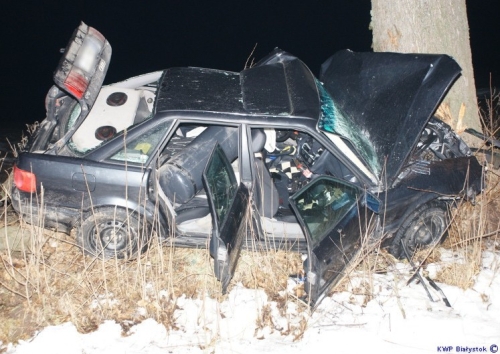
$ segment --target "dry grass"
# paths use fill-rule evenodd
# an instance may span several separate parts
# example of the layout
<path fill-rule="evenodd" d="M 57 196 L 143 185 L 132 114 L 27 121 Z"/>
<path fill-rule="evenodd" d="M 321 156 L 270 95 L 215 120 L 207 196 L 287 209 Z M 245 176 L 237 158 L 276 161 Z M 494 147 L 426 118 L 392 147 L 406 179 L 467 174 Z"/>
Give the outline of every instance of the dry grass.
<path fill-rule="evenodd" d="M 483 129 L 488 137 L 489 136 L 498 138 L 500 133 L 500 93 L 491 88 L 490 90 L 489 99 L 484 99 L 479 102 L 479 113 Z"/>
<path fill-rule="evenodd" d="M 491 244 L 499 240 L 500 218 L 500 178 L 494 171 L 490 171 L 487 176 L 488 189 L 482 195 L 478 196 L 475 205 L 468 203 L 464 203 L 454 210 L 452 214 L 453 221 L 450 227 L 448 239 L 444 242 L 443 246 L 448 249 L 452 250 L 457 259 L 457 262 L 452 262 L 445 266 L 437 275 L 437 280 L 448 284 L 457 286 L 463 289 L 470 288 L 474 283 L 475 277 L 481 268 L 482 253 L 486 246 L 486 243 Z"/>
<path fill-rule="evenodd" d="M 0 275 L 0 316 L 5 320 L 0 323 L 0 340 L 5 343 L 28 338 L 38 329 L 46 326 L 72 321 L 80 332 L 92 331 L 105 320 L 114 320 L 122 325 L 125 333 L 131 325 L 152 317 L 169 328 L 175 328 L 176 299 L 183 294 L 189 297 L 197 298 L 206 294 L 219 300 L 224 300 L 220 285 L 213 275 L 213 264 L 207 250 L 185 249 L 153 244 L 143 256 L 133 261 L 112 260 L 104 261 L 84 256 L 81 251 L 74 243 L 74 237 L 27 225 L 16 225 L 30 234 L 28 245 L 23 249 L 1 251 Z M 465 288 L 470 287 L 478 271 L 485 237 L 496 238 L 500 223 L 500 216 L 497 211 L 500 201 L 500 178 L 491 172 L 488 177 L 488 191 L 478 198 L 475 207 L 466 202 L 455 211 L 449 237 L 444 246 L 460 252 L 464 258 L 463 262 L 452 263 L 443 269 L 438 276 L 439 281 Z M 285 292 L 289 275 L 302 273 L 302 261 L 298 253 L 272 250 L 242 253 L 232 283 L 241 282 L 245 287 L 264 289 L 270 298 L 276 301 L 284 315 L 288 301 L 300 303 L 295 295 Z M 362 255 L 357 269 L 369 275 L 375 272 L 383 272 L 396 261 L 383 250 Z M 368 276 L 355 287 L 349 286 L 354 295 L 363 295 L 366 303 L 372 299 L 373 290 L 372 277 Z M 439 260 L 439 251 L 423 251 L 417 255 L 417 262 L 428 263 Z M 4 206 L 2 216 L 2 224 L 15 226 L 17 216 Z M 299 321 L 294 328 L 284 329 L 282 334 L 293 333 L 299 339 L 305 328 L 304 321 Z M 258 319 L 257 327 L 264 326 L 272 321 L 269 311 L 264 308 Z M 347 288 L 350 281 L 349 276 L 337 287 L 337 291 Z M 304 289 L 298 289 L 296 295 L 301 296 Z"/>
<path fill-rule="evenodd" d="M 48 325 L 55 325 L 70 321 L 82 332 L 94 331 L 103 320 L 116 320 L 125 330 L 146 318 L 153 318 L 165 325 L 167 329 L 175 328 L 176 299 L 183 294 L 189 298 L 196 298 L 207 295 L 220 301 L 224 299 L 220 284 L 213 275 L 213 261 L 206 249 L 186 249 L 153 244 L 144 255 L 132 261 L 116 260 L 105 261 L 85 256 L 75 244 L 75 237 L 18 222 L 17 217 L 10 208 L 4 207 L 2 225 L 9 225 L 28 235 L 27 242 L 18 244 L 16 249 L 10 248 L 0 253 L 2 264 L 0 268 L 0 317 L 8 320 L 0 322 L 0 339 L 3 343 L 14 342 L 31 337 L 35 331 Z M 250 288 L 263 288 L 272 299 L 279 299 L 278 292 L 286 289 L 288 275 L 301 269 L 300 254 L 282 251 L 248 252 L 243 251 L 232 284 L 239 282 Z M 281 307 L 285 308 L 287 299 L 281 299 Z"/>
<path fill-rule="evenodd" d="M 154 318 L 171 329 L 174 325 L 173 312 L 175 308 L 175 300 L 182 294 L 189 296 L 196 296 L 202 292 L 214 297 L 220 297 L 220 286 L 214 279 L 208 254 L 205 250 L 192 250 L 164 247 L 153 245 L 145 255 L 133 261 L 120 261 L 116 260 L 104 261 L 84 256 L 79 248 L 75 246 L 72 238 L 65 235 L 36 230 L 36 236 L 42 245 L 38 250 L 34 251 L 30 248 L 20 251 L 5 252 L 1 255 L 3 266 L 0 272 L 2 306 L 0 308 L 1 318 L 11 318 L 11 323 L 3 321 L 0 325 L 0 341 L 9 342 L 31 336 L 35 329 L 49 325 L 72 321 L 81 332 L 93 331 L 104 319 L 112 319 L 125 326 L 142 321 L 145 318 Z"/>
<path fill-rule="evenodd" d="M 269 297 L 275 297 L 277 293 L 286 289 L 288 279 L 290 274 L 298 274 L 303 270 L 301 256 L 297 253 L 280 250 L 267 250 L 269 251 L 253 252 L 250 251 L 242 252 L 233 281 L 240 282 L 247 288 L 260 288 L 265 290 Z"/>

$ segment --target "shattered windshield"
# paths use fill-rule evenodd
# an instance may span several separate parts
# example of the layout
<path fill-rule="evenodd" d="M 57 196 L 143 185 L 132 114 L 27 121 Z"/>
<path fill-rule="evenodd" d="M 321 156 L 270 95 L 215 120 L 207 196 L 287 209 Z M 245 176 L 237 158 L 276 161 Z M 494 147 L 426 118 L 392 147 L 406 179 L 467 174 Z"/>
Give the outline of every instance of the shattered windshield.
<path fill-rule="evenodd" d="M 336 106 L 333 99 L 328 93 L 321 82 L 317 81 L 316 82 L 320 96 L 321 112 L 318 122 L 318 127 L 320 131 L 337 135 L 349 141 L 356 150 L 356 151 L 367 164 L 371 171 L 380 176 L 381 167 L 377 158 L 375 149 L 366 132 L 361 131 L 360 127 L 356 126 L 353 121 L 343 114 Z M 330 137 L 327 133 L 326 135 Z"/>

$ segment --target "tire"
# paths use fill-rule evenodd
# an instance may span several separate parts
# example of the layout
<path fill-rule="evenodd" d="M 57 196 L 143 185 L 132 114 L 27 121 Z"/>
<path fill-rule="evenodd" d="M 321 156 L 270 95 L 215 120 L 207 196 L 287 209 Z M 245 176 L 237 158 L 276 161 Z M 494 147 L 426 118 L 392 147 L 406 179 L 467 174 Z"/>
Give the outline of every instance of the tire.
<path fill-rule="evenodd" d="M 124 259 L 133 259 L 146 250 L 151 236 L 151 228 L 144 219 L 137 214 L 122 208 L 115 208 L 111 207 L 99 209 L 93 213 L 82 222 L 77 231 L 77 242 L 80 248 L 88 255 L 95 257 L 107 259 L 113 258 Z"/>
<path fill-rule="evenodd" d="M 445 240 L 448 235 L 449 217 L 448 205 L 444 202 L 435 200 L 420 206 L 405 219 L 396 233 L 389 250 L 392 255 L 399 259 L 407 258 L 403 245 L 404 243 L 410 259 L 417 250 L 426 247 L 432 246 Z"/>

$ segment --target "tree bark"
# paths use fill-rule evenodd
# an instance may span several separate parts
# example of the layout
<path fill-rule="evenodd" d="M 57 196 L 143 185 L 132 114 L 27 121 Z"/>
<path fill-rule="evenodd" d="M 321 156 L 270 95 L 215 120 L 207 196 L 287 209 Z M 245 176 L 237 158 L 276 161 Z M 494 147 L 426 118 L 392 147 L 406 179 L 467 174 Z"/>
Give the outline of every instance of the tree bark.
<path fill-rule="evenodd" d="M 373 48 L 374 52 L 385 51 L 415 53 L 440 53 L 450 55 L 458 62 L 462 69 L 462 75 L 455 83 L 439 108 L 436 115 L 449 124 L 460 134 L 467 128 L 471 128 L 482 131 L 478 113 L 475 84 L 474 80 L 470 45 L 469 32 L 465 0 L 371 0 L 372 6 L 371 14 L 372 20 L 370 25 L 373 35 Z M 463 137 L 470 143 L 477 143 L 466 133 Z"/>

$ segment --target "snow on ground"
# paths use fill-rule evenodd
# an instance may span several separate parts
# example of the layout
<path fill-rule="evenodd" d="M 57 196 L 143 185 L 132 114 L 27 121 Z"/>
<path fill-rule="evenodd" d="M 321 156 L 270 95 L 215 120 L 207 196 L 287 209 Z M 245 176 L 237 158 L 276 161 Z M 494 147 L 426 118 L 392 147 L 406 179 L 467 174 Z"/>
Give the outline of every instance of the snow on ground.
<path fill-rule="evenodd" d="M 438 283 L 451 304 L 451 308 L 446 306 L 439 293 L 429 287 L 435 302 L 430 301 L 421 285 L 414 282 L 405 286 L 412 272 L 408 265 L 400 263 L 386 273 L 369 275 L 361 273 L 353 274 L 348 291 L 337 293 L 324 299 L 312 315 L 298 309 L 297 303 L 289 302 L 287 308 L 280 312 L 278 304 L 268 299 L 264 291 L 247 289 L 239 285 L 235 286 L 225 301 L 220 303 L 208 297 L 201 299 L 178 298 L 175 314 L 177 329 L 168 331 L 154 320 L 150 319 L 132 327 L 127 336 L 123 336 L 121 326 L 113 321 L 104 322 L 95 332 L 81 335 L 71 323 L 45 328 L 29 341 L 7 346 L 7 353 L 65 353 L 92 353 L 99 354 L 119 353 L 140 354 L 159 353 L 310 353 L 319 350 L 338 353 L 373 352 L 377 353 L 496 352 L 500 344 L 500 254 L 485 250 L 481 270 L 473 287 L 464 291 L 456 287 Z M 451 261 L 461 261 L 450 251 L 442 250 L 442 258 Z M 433 264 L 426 267 L 431 277 L 439 269 L 440 265 Z M 301 339 L 294 341 L 295 335 L 302 333 L 301 326 L 308 323 Z M 367 298 L 359 289 L 368 288 L 373 296 Z"/>

